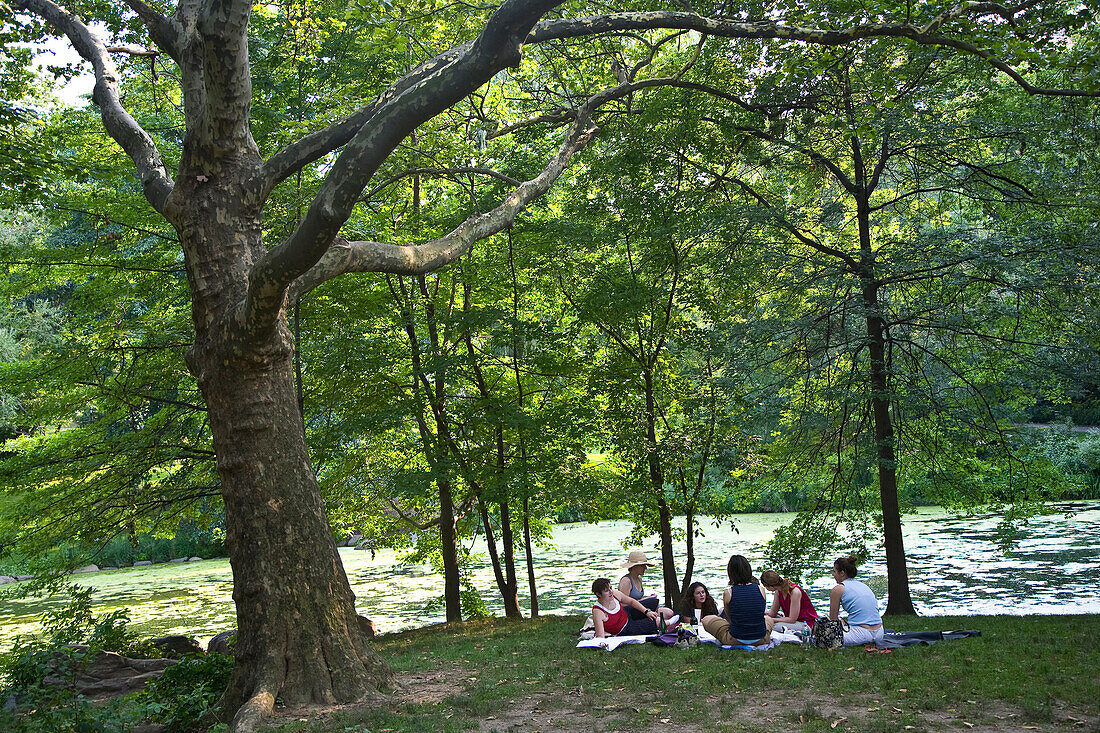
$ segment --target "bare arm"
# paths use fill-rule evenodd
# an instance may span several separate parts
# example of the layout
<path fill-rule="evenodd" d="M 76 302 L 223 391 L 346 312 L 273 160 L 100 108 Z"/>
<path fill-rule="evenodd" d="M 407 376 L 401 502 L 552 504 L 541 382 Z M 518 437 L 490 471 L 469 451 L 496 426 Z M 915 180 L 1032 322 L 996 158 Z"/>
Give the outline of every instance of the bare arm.
<path fill-rule="evenodd" d="M 640 601 L 633 599 L 627 594 L 625 594 L 616 589 L 612 589 L 613 595 L 618 599 L 620 603 L 634 608 L 646 614 L 647 616 L 656 618 L 657 612 L 647 609 Z"/>
<path fill-rule="evenodd" d="M 830 599 L 829 618 L 836 621 L 839 617 L 839 613 L 841 606 L 841 600 L 844 590 L 844 586 L 841 584 L 836 584 L 830 592 Z"/>
<path fill-rule="evenodd" d="M 773 595 L 773 600 L 770 608 L 766 613 L 766 615 L 772 617 L 776 617 L 778 613 L 780 608 L 779 591 L 776 591 Z"/>
<path fill-rule="evenodd" d="M 592 612 L 596 638 L 601 638 L 605 637 L 604 623 L 606 619 L 606 614 L 600 609 L 594 606 Z"/>

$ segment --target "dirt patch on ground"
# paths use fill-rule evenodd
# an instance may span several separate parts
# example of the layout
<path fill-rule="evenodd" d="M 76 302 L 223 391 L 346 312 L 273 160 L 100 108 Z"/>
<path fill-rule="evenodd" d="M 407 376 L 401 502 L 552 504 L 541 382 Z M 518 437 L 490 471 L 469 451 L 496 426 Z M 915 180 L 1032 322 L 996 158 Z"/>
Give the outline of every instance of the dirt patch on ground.
<path fill-rule="evenodd" d="M 479 730 L 488 733 L 502 733 L 516 731 L 578 731 L 596 728 L 608 731 L 625 730 L 655 733 L 678 729 L 767 731 L 794 730 L 808 726 L 842 731 L 872 727 L 881 730 L 914 731 L 975 731 L 981 733 L 1012 731 L 1100 731 L 1100 718 L 1086 716 L 1079 711 L 1067 710 L 1053 711 L 1049 720 L 1037 723 L 1021 712 L 1001 704 L 969 705 L 930 711 L 877 704 L 871 699 L 857 706 L 801 695 L 784 694 L 781 699 L 769 700 L 744 696 L 714 696 L 707 701 L 712 713 L 709 724 L 678 721 L 675 712 L 649 699 L 627 699 L 608 705 L 585 705 L 585 694 L 574 692 L 567 696 L 534 694 L 511 702 L 504 708 L 480 721 Z M 639 715 L 646 721 L 638 725 Z"/>
<path fill-rule="evenodd" d="M 569 690 L 534 690 L 517 698 L 504 700 L 502 706 L 479 721 L 479 730 L 484 733 L 574 731 L 598 729 L 610 732 L 621 730 L 636 733 L 661 733 L 677 729 L 736 730 L 770 732 L 810 727 L 840 731 L 868 729 L 907 731 L 974 731 L 980 733 L 1012 731 L 1100 731 L 1100 718 L 1071 709 L 1046 710 L 1037 723 L 1035 715 L 1004 704 L 965 700 L 938 710 L 922 710 L 911 704 L 902 708 L 867 698 L 856 703 L 785 691 L 771 698 L 765 693 L 732 693 L 708 698 L 709 722 L 681 721 L 674 710 L 662 704 L 657 696 L 626 692 L 611 704 L 596 699 L 580 687 Z M 319 722 L 336 713 L 383 707 L 395 710 L 409 703 L 434 705 L 464 693 L 462 669 L 435 668 L 398 676 L 399 687 L 392 695 L 379 696 L 350 705 L 276 709 L 274 724 L 285 723 L 293 720 Z"/>

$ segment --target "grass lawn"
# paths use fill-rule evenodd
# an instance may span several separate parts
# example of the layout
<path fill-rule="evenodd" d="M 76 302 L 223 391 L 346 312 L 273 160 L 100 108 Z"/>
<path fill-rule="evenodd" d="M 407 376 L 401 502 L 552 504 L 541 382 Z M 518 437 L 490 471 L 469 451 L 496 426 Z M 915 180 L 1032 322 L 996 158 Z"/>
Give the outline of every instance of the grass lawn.
<path fill-rule="evenodd" d="M 281 709 L 272 731 L 551 731 L 555 730 L 646 731 L 682 730 L 807 731 L 1007 730 L 1100 731 L 1100 646 L 1097 616 L 973 616 L 888 619 L 887 627 L 896 630 L 980 629 L 982 636 L 872 654 L 857 646 L 829 652 L 788 643 L 766 652 L 725 651 L 706 644 L 688 650 L 629 644 L 613 652 L 574 648 L 581 617 L 551 617 L 519 622 L 494 619 L 427 628 L 379 637 L 375 645 L 396 669 L 402 687 L 395 694 L 366 703 L 329 709 Z"/>

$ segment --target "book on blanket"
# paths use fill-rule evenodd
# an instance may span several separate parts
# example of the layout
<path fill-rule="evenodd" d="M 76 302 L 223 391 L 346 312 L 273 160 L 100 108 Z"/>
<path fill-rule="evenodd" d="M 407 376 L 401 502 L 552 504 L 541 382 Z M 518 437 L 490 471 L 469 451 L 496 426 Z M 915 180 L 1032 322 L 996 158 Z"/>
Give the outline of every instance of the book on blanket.
<path fill-rule="evenodd" d="M 588 647 L 604 649 L 608 651 L 612 651 L 618 647 L 627 644 L 644 644 L 647 638 L 647 635 L 637 635 L 631 636 L 615 636 L 599 638 L 583 639 L 577 644 L 577 648 Z"/>

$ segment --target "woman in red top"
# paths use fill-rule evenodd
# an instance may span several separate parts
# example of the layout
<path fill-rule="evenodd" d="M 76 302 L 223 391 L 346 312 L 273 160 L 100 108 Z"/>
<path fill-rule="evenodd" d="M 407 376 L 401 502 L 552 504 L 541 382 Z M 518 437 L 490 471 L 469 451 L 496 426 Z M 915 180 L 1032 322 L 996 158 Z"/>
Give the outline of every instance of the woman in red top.
<path fill-rule="evenodd" d="M 761 584 L 769 591 L 773 593 L 773 600 L 770 608 L 766 613 L 765 621 L 770 631 L 777 626 L 779 631 L 810 631 L 817 619 L 817 613 L 810 599 L 802 588 L 771 570 L 761 573 Z"/>
<path fill-rule="evenodd" d="M 592 591 L 597 597 L 597 601 L 592 608 L 592 615 L 596 638 L 618 635 L 650 635 L 658 633 L 657 622 L 661 614 L 644 606 L 637 600 L 611 587 L 611 581 L 606 578 L 599 578 L 592 584 Z M 627 605 L 645 614 L 643 619 L 630 619 L 626 609 Z"/>

